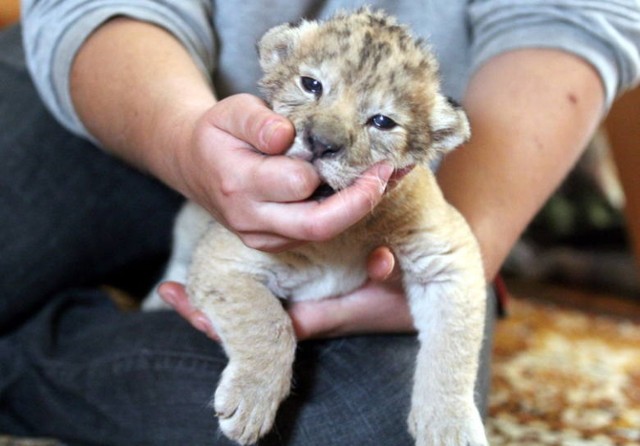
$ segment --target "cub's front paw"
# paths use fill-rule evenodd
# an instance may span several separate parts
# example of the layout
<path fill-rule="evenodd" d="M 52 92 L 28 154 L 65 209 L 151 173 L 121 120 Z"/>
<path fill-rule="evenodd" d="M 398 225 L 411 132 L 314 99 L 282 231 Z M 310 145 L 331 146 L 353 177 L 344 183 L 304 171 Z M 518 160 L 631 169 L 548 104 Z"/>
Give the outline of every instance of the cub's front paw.
<path fill-rule="evenodd" d="M 436 408 L 423 406 L 419 407 L 414 405 L 408 418 L 409 430 L 416 440 L 416 446 L 488 446 L 488 443 L 481 418 L 475 406 L 464 408 L 444 410 L 440 411 Z"/>
<path fill-rule="evenodd" d="M 290 383 L 290 370 L 261 370 L 251 366 L 245 367 L 230 363 L 224 371 L 214 397 L 214 407 L 221 431 L 229 438 L 243 445 L 254 444 L 271 429 L 280 403 L 289 393 Z"/>

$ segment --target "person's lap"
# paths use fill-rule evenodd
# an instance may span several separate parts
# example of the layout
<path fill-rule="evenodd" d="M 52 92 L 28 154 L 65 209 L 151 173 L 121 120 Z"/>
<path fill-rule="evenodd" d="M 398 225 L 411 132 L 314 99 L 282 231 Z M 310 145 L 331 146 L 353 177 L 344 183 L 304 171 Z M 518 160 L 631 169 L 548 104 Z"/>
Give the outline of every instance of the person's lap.
<path fill-rule="evenodd" d="M 218 431 L 209 401 L 226 360 L 221 347 L 199 333 L 173 312 L 123 313 L 116 309 L 99 286 L 118 278 L 127 285 L 141 274 L 148 276 L 134 290 L 148 283 L 154 269 L 145 266 L 158 263 L 169 246 L 172 219 L 180 199 L 158 183 L 138 173 L 60 128 L 46 112 L 33 90 L 16 47 L 18 36 L 16 31 L 0 33 L 0 123 L 0 342 L 0 433 L 53 436 L 71 444 L 148 444 L 152 445 L 199 444 L 230 444 Z M 411 443 L 405 428 L 417 342 L 413 336 L 364 336 L 302 343 L 297 356 L 293 392 L 279 412 L 276 429 L 261 444 L 319 445 L 370 444 L 402 445 Z M 489 350 L 487 342 L 478 390 L 481 407 L 487 394 Z M 493 321 L 493 296 L 489 320 Z"/>
<path fill-rule="evenodd" d="M 222 445 L 231 444 L 218 431 L 212 409 L 208 404 L 226 360 L 221 347 L 194 329 L 172 312 L 120 313 L 100 291 L 76 289 L 59 295 L 33 319 L 10 336 L 0 340 L 3 376 L 0 386 L 0 431 L 21 435 L 53 436 L 69 444 Z M 411 443 L 406 426 L 417 341 L 414 336 L 386 336 L 357 337 L 301 343 L 297 354 L 292 395 L 282 405 L 274 431 L 260 444 L 267 445 L 326 445 L 363 444 L 407 445 Z"/>
<path fill-rule="evenodd" d="M 121 314 L 97 292 L 74 290 L 60 296 L 15 336 L 0 342 L 12 342 L 13 360 L 3 375 L 12 378 L 4 383 L 0 427 L 15 434 L 52 436 L 71 444 L 138 444 L 161 445 L 190 444 L 231 444 L 218 433 L 212 408 L 208 404 L 226 360 L 220 346 L 194 330 L 172 312 Z M 412 336 L 382 336 L 302 343 L 298 353 L 292 397 L 283 404 L 274 433 L 261 444 L 335 445 L 354 444 L 375 444 L 376 439 L 389 438 L 384 444 L 409 444 L 404 421 L 408 408 L 415 340 Z"/>
<path fill-rule="evenodd" d="M 135 276 L 144 276 L 148 283 L 152 273 L 150 265 L 157 266 L 169 249 L 172 222 L 181 198 L 156 181 L 135 171 L 83 140 L 62 129 L 49 114 L 40 101 L 27 73 L 20 49 L 20 37 L 17 27 L 0 33 L 0 192 L 0 334 L 19 323 L 50 296 L 70 286 L 99 284 Z"/>

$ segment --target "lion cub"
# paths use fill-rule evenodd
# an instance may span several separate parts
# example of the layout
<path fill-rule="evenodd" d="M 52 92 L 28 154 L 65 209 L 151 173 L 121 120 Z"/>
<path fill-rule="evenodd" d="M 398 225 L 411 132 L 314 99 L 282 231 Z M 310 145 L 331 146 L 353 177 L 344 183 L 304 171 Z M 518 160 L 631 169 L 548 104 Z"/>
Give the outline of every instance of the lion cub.
<path fill-rule="evenodd" d="M 222 433 L 241 444 L 252 444 L 271 429 L 279 403 L 289 394 L 296 341 L 290 319 L 278 299 L 321 299 L 350 292 L 365 283 L 367 253 L 382 244 L 392 247 L 402 270 L 404 286 L 421 344 L 417 359 L 408 427 L 420 446 L 487 444 L 481 419 L 474 405 L 474 386 L 483 331 L 485 304 L 485 283 L 478 246 L 464 219 L 445 201 L 428 166 L 435 157 L 463 143 L 469 136 L 469 125 L 464 112 L 446 100 L 440 92 L 436 61 L 430 52 L 403 27 L 382 13 L 363 9 L 353 14 L 340 14 L 323 23 L 304 21 L 297 26 L 283 25 L 269 30 L 259 42 L 260 63 L 265 73 L 260 85 L 276 111 L 292 120 L 298 136 L 286 155 L 310 161 L 326 184 L 335 191 L 348 187 L 369 167 L 386 159 L 398 170 L 415 166 L 366 218 L 331 241 L 310 244 L 276 255 L 249 248 L 194 203 L 187 204 L 177 221 L 175 252 L 165 279 L 184 280 L 188 271 L 187 289 L 192 303 L 209 317 L 220 336 L 229 359 L 215 394 L 214 404 Z"/>

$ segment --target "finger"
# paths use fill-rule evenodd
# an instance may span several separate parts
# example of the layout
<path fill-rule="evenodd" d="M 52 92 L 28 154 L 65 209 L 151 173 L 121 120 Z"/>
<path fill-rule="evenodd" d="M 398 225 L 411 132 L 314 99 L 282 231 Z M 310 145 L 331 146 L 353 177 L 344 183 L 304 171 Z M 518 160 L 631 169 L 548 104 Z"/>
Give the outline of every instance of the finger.
<path fill-rule="evenodd" d="M 283 156 L 262 157 L 256 164 L 252 173 L 252 192 L 257 200 L 268 202 L 276 202 L 280 203 L 301 201 L 307 199 L 319 186 L 321 181 L 316 171 L 310 163 L 304 161 Z"/>
<path fill-rule="evenodd" d="M 392 166 L 386 163 L 381 163 L 369 169 L 351 186 L 338 192 L 320 203 L 299 223 L 305 237 L 303 239 L 320 241 L 331 239 L 357 222 L 372 211 L 375 206 L 379 203 L 384 193 L 389 178 L 393 172 Z"/>
<path fill-rule="evenodd" d="M 326 299 L 328 300 L 298 302 L 292 303 L 287 307 L 287 311 L 291 319 L 296 337 L 299 341 L 310 339 L 316 339 L 326 337 L 331 337 L 332 333 L 339 331 L 336 327 L 341 326 L 343 322 L 344 317 L 340 312 L 336 312 L 332 301 L 335 299 Z"/>
<path fill-rule="evenodd" d="M 183 285 L 176 282 L 164 282 L 159 286 L 158 291 L 161 298 L 170 305 L 173 309 L 190 323 L 196 329 L 204 333 L 210 338 L 217 341 L 220 340 L 209 319 L 200 311 L 194 308 L 190 303 Z"/>
<path fill-rule="evenodd" d="M 301 246 L 305 242 L 284 237 L 277 234 L 257 232 L 255 233 L 250 232 L 248 233 L 239 233 L 238 235 L 245 245 L 251 248 L 265 252 L 276 253 L 289 250 Z"/>
<path fill-rule="evenodd" d="M 390 277 L 394 271 L 396 265 L 395 262 L 395 257 L 389 248 L 384 245 L 373 250 L 369 255 L 367 262 L 367 270 L 369 278 L 374 281 L 383 281 Z"/>
<path fill-rule="evenodd" d="M 292 239 L 304 241 L 325 241 L 334 237 L 358 221 L 371 211 L 379 203 L 393 169 L 388 163 L 381 163 L 369 169 L 351 186 L 320 202 L 309 201 L 301 203 L 293 203 L 286 205 L 271 203 L 263 204 L 261 220 L 269 225 L 268 230 Z"/>
<path fill-rule="evenodd" d="M 287 310 L 292 320 L 294 329 L 299 340 L 333 337 L 358 334 L 381 333 L 410 333 L 415 332 L 411 315 L 404 293 L 401 289 L 389 288 L 384 284 L 369 281 L 362 287 L 351 294 L 341 297 L 316 301 L 306 301 L 293 303 L 288 306 Z"/>
<path fill-rule="evenodd" d="M 281 154 L 292 144 L 295 133 L 292 123 L 287 119 L 269 109 L 263 101 L 254 96 L 246 94 L 237 94 L 229 97 L 220 102 L 217 107 L 213 108 L 211 114 L 207 117 L 210 123 L 240 140 L 248 143 L 260 151 L 267 154 Z"/>

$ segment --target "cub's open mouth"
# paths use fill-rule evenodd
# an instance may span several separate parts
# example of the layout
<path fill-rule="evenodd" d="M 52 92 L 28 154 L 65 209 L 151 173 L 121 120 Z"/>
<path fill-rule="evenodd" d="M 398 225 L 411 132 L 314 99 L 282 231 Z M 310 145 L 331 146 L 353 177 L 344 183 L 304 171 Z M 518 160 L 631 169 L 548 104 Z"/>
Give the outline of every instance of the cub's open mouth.
<path fill-rule="evenodd" d="M 320 201 L 329 197 L 334 194 L 335 194 L 336 191 L 330 186 L 326 183 L 322 183 L 315 191 L 311 196 L 310 199 L 313 200 Z"/>

